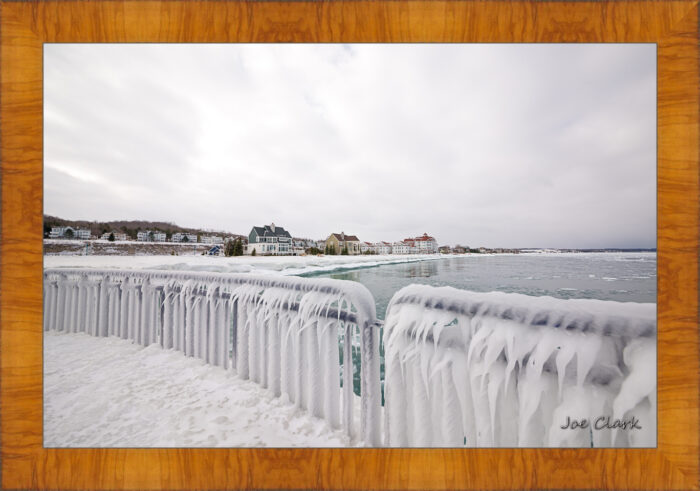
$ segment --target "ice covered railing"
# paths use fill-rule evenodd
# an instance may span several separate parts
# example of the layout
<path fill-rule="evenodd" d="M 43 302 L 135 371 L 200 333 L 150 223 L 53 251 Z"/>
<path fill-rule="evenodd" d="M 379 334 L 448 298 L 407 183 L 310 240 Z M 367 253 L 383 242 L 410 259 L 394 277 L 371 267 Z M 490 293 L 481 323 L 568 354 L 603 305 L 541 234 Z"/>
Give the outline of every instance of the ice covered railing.
<path fill-rule="evenodd" d="M 59 269 L 44 270 L 44 330 L 83 332 L 96 336 L 117 336 L 146 346 L 155 343 L 236 372 L 241 378 L 253 380 L 311 413 L 328 421 L 332 427 L 342 427 L 354 441 L 373 446 L 381 445 L 381 400 L 379 366 L 379 334 L 374 301 L 368 290 L 358 283 L 326 279 L 313 279 L 264 275 L 132 270 Z M 358 415 L 354 412 L 353 374 L 356 370 L 361 372 L 360 431 L 356 429 Z M 360 360 L 352 361 L 352 340 L 359 342 Z"/>
<path fill-rule="evenodd" d="M 439 288 L 413 284 L 396 293 L 388 306 L 385 324 L 385 444 L 392 446 L 454 446 L 485 447 L 500 446 L 559 447 L 656 446 L 656 304 L 623 303 L 594 300 L 568 300 L 501 293 L 476 293 L 447 287 Z M 570 429 L 572 422 L 588 421 L 584 428 Z M 625 428 L 608 428 L 616 422 L 627 423 Z"/>

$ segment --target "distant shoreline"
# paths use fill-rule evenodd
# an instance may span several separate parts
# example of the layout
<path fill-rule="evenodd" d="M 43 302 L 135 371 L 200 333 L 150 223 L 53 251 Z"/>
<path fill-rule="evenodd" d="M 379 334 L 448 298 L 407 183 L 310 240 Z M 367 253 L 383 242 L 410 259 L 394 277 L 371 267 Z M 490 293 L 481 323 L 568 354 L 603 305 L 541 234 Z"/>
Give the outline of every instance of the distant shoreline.
<path fill-rule="evenodd" d="M 170 242 L 118 241 L 110 241 L 99 239 L 43 239 L 44 255 L 49 256 L 75 255 L 116 256 L 134 256 L 149 255 L 153 256 L 168 255 L 183 255 L 187 256 L 200 255 L 207 252 L 215 244 Z M 656 249 L 635 248 L 625 249 L 621 248 L 587 249 L 525 248 L 511 249 L 507 252 L 500 248 L 486 249 L 482 252 L 454 253 L 440 253 L 445 256 L 470 256 L 518 254 L 548 254 L 571 253 L 657 253 Z M 367 258 L 371 258 L 378 255 L 360 255 Z M 283 256 L 269 256 L 273 257 L 285 257 Z"/>

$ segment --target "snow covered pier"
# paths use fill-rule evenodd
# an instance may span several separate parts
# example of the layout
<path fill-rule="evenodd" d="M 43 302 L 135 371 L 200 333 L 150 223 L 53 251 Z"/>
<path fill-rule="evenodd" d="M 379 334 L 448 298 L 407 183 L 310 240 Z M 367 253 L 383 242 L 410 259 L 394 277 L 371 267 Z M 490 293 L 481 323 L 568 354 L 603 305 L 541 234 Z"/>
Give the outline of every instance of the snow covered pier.
<path fill-rule="evenodd" d="M 439 288 L 412 284 L 396 293 L 389 304 L 385 324 L 385 444 L 391 446 L 452 446 L 495 447 L 501 446 L 656 447 L 656 305 L 589 300 L 566 300 L 501 293 L 475 293 L 447 287 Z"/>
<path fill-rule="evenodd" d="M 380 327 L 371 293 L 358 282 L 270 275 L 141 270 L 57 269 L 44 270 L 44 330 L 129 340 L 143 347 L 156 345 L 237 373 L 240 380 L 254 382 L 309 414 L 325 420 L 331 430 L 342 431 L 350 445 L 405 446 L 655 447 L 656 443 L 656 305 L 592 300 L 568 300 L 501 293 L 480 293 L 415 284 L 396 292 L 388 306 L 383 335 L 385 346 L 384 417 L 382 425 L 380 366 Z M 360 404 L 353 392 L 354 376 L 360 374 Z"/>
<path fill-rule="evenodd" d="M 356 283 L 325 279 L 311 279 L 264 275 L 131 270 L 47 269 L 44 273 L 44 329 L 68 332 L 84 332 L 98 337 L 116 336 L 146 346 L 156 343 L 167 349 L 171 348 L 201 359 L 210 364 L 237 371 L 239 378 L 253 380 L 277 395 L 284 394 L 297 406 L 327 421 L 332 428 L 342 428 L 350 438 L 374 446 L 381 444 L 381 392 L 379 376 L 379 331 L 373 298 L 363 285 Z M 358 415 L 354 412 L 353 373 L 356 369 L 361 371 L 361 407 Z M 360 367 L 353 366 L 352 344 L 359 341 Z M 360 432 L 355 426 L 359 416 Z"/>

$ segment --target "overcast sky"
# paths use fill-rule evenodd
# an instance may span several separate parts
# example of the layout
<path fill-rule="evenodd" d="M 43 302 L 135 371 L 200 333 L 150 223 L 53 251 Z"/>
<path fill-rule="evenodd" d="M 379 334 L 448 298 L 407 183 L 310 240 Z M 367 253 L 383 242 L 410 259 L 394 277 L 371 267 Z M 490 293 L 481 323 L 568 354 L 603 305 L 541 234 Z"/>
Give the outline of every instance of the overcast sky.
<path fill-rule="evenodd" d="M 656 247 L 656 53 L 654 44 L 620 45 L 374 45 L 99 45 L 46 44 L 44 49 L 45 133 L 44 212 L 65 218 L 95 220 L 137 219 L 170 221 L 180 225 L 248 234 L 252 226 L 275 222 L 296 236 L 320 239 L 340 230 L 368 241 L 394 241 L 428 232 L 441 244 L 498 247 Z"/>

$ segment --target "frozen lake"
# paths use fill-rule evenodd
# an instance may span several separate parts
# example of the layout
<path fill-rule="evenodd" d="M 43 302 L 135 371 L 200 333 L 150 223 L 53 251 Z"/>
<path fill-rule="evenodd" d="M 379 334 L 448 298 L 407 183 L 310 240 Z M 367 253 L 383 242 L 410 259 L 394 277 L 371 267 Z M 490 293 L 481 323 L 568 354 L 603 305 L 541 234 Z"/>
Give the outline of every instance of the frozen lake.
<path fill-rule="evenodd" d="M 343 271 L 311 272 L 301 275 L 309 277 L 326 277 L 360 282 L 368 288 L 376 300 L 378 317 L 383 320 L 387 305 L 393 294 L 403 287 L 413 283 L 435 286 L 450 286 L 461 289 L 484 292 L 495 291 L 519 293 L 535 296 L 550 296 L 558 298 L 583 298 L 629 302 L 656 303 L 657 266 L 655 253 L 574 253 L 544 254 L 443 256 L 441 260 L 384 265 L 375 267 Z"/>

